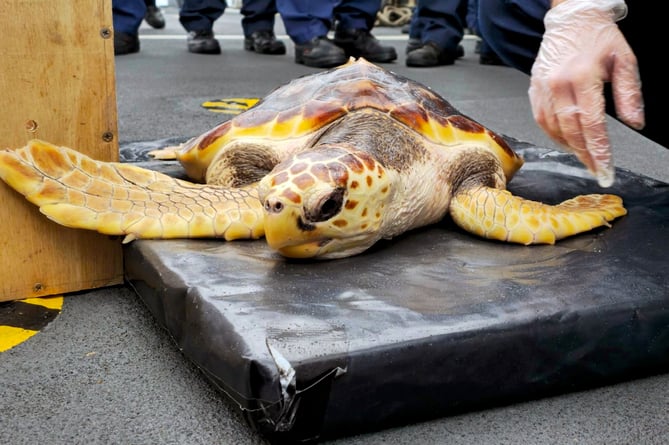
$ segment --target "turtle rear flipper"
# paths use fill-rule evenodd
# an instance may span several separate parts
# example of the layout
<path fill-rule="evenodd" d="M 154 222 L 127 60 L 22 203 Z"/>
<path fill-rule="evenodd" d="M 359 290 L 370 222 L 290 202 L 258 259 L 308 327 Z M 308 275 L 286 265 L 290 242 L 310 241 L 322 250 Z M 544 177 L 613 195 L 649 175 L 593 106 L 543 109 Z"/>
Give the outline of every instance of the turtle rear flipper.
<path fill-rule="evenodd" d="M 0 178 L 40 208 L 41 212 L 57 223 L 69 227 L 93 230 L 110 235 L 126 235 L 127 241 L 137 238 L 187 238 L 220 237 L 227 239 L 258 238 L 264 235 L 262 208 L 254 188 L 237 189 L 196 184 L 182 181 L 161 173 L 127 164 L 98 162 L 70 148 L 56 146 L 34 139 L 21 149 L 0 151 Z"/>
<path fill-rule="evenodd" d="M 450 214 L 455 223 L 462 228 L 485 238 L 524 244 L 554 244 L 557 240 L 603 226 L 609 226 L 608 222 L 627 213 L 620 197 L 608 194 L 581 195 L 563 202 L 554 206 L 528 200 L 512 195 L 509 191 L 483 186 L 477 186 L 460 191 L 453 196 L 450 206 Z"/>

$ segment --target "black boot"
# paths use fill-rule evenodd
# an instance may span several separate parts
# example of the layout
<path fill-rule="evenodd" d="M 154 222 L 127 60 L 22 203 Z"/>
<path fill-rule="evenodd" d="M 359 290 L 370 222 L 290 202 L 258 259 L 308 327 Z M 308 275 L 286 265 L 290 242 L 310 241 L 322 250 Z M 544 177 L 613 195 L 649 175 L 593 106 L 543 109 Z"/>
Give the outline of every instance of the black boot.
<path fill-rule="evenodd" d="M 419 38 L 409 38 L 407 42 L 406 48 L 406 52 L 405 53 L 407 54 L 419 48 L 423 45 L 421 39 Z"/>
<path fill-rule="evenodd" d="M 295 62 L 311 67 L 322 68 L 327 68 L 337 66 L 345 63 L 348 59 L 344 50 L 335 44 L 325 36 L 317 37 L 306 43 L 299 45 L 295 44 Z"/>
<path fill-rule="evenodd" d="M 345 50 L 347 56 L 356 58 L 362 57 L 371 62 L 378 63 L 384 63 L 391 62 L 398 58 L 394 47 L 390 46 L 383 46 L 369 31 L 361 29 L 339 30 L 335 32 L 334 40 L 335 44 Z"/>
<path fill-rule="evenodd" d="M 248 51 L 254 51 L 260 54 L 269 54 L 278 55 L 286 53 L 286 48 L 283 42 L 279 41 L 272 30 L 260 30 L 262 31 L 257 31 L 251 34 L 250 37 L 246 37 L 244 41 L 244 48 Z"/>
<path fill-rule="evenodd" d="M 485 53 L 481 52 L 479 56 L 479 63 L 482 65 L 506 66 L 506 64 L 500 59 L 498 55 L 493 52 L 489 52 Z"/>
<path fill-rule="evenodd" d="M 418 38 L 409 38 L 407 42 L 406 49 L 406 55 L 413 51 L 423 46 L 422 41 Z M 459 43 L 456 49 L 456 59 L 464 57 L 465 52 L 464 47 Z"/>
<path fill-rule="evenodd" d="M 144 18 L 147 23 L 152 27 L 156 29 L 161 29 L 165 27 L 166 23 L 163 15 L 161 9 L 156 6 L 147 6 L 147 10 Z"/>
<path fill-rule="evenodd" d="M 214 37 L 213 31 L 209 30 L 201 30 L 197 31 L 189 31 L 187 39 L 187 47 L 189 52 L 200 54 L 221 54 L 221 49 L 219 43 Z"/>
<path fill-rule="evenodd" d="M 452 65 L 458 57 L 462 57 L 464 53 L 464 49 L 460 47 L 452 51 L 446 49 L 442 49 L 432 42 L 429 42 L 409 52 L 406 59 L 406 65 L 412 67 L 430 67 L 444 65 Z"/>
<path fill-rule="evenodd" d="M 134 34 L 130 34 L 121 32 L 115 32 L 113 37 L 114 39 L 114 55 L 123 55 L 127 54 L 136 53 L 140 51 L 140 46 L 139 39 L 138 35 Z"/>

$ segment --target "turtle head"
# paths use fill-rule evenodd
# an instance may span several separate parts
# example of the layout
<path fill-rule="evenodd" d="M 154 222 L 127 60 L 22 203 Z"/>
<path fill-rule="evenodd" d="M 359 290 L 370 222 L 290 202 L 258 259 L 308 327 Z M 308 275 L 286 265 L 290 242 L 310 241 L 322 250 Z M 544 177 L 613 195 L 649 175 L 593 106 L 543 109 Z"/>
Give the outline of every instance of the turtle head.
<path fill-rule="evenodd" d="M 347 257 L 361 252 L 368 248 L 382 237 L 382 224 L 386 207 L 392 193 L 389 172 L 369 154 L 337 145 L 321 145 L 317 149 L 299 154 L 279 164 L 259 183 L 259 195 L 265 211 L 265 236 L 270 247 L 286 257 L 299 258 L 319 258 L 326 259 Z"/>

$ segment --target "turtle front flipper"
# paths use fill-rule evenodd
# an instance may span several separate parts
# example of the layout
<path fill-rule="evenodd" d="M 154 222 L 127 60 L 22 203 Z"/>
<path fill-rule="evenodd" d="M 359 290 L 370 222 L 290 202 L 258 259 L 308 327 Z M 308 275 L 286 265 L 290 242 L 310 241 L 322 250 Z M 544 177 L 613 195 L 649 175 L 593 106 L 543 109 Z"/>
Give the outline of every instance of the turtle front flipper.
<path fill-rule="evenodd" d="M 258 238 L 264 235 L 263 221 L 264 215 L 255 189 L 250 187 L 238 189 L 194 184 L 173 178 L 167 175 L 127 164 L 98 162 L 70 148 L 56 146 L 34 139 L 21 149 L 0 151 L 0 178 L 40 208 L 41 212 L 54 221 L 68 227 L 92 230 L 111 235 L 126 235 L 125 242 L 137 238 L 188 238 L 221 237 L 227 239 Z"/>
<path fill-rule="evenodd" d="M 619 196 L 604 194 L 581 195 L 554 206 L 528 200 L 512 195 L 509 191 L 483 186 L 475 186 L 458 192 L 454 195 L 450 204 L 450 214 L 455 223 L 465 230 L 486 238 L 522 244 L 553 244 L 557 240 L 603 226 L 609 226 L 610 221 L 627 213 Z"/>

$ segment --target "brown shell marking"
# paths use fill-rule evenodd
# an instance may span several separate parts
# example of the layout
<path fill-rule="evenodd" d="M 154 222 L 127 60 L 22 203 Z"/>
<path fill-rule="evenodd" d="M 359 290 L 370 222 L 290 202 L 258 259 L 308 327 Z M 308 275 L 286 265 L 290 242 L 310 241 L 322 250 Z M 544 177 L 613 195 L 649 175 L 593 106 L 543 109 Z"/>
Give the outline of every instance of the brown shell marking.
<path fill-rule="evenodd" d="M 292 202 L 299 205 L 302 201 L 301 195 L 289 188 L 285 188 L 282 192 L 282 196 L 286 197 L 288 199 Z"/>
<path fill-rule="evenodd" d="M 348 169 L 348 164 L 342 159 L 338 159 L 337 161 L 328 163 L 327 166 L 334 184 L 340 187 L 344 187 L 347 185 L 349 176 Z"/>
<path fill-rule="evenodd" d="M 284 171 L 280 171 L 280 172 L 274 175 L 273 175 L 271 183 L 272 187 L 282 184 L 286 182 L 290 179 L 290 176 L 288 172 Z"/>
<path fill-rule="evenodd" d="M 314 177 L 308 173 L 303 173 L 293 178 L 293 182 L 299 190 L 305 190 L 314 185 L 315 181 Z"/>

